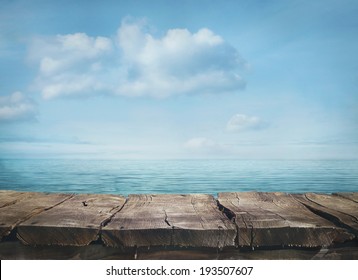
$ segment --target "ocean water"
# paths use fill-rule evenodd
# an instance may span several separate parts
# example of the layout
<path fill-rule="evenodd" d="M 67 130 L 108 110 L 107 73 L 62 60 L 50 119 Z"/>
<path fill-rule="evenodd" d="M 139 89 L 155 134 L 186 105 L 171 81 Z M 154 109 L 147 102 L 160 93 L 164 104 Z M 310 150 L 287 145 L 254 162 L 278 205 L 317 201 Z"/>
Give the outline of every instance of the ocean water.
<path fill-rule="evenodd" d="M 326 161 L 316 160 L 154 160 L 87 160 L 57 159 L 0 159 L 0 189 L 24 191 L 87 193 L 107 193 L 124 195 L 142 193 L 206 193 L 215 195 L 220 192 L 261 191 L 278 191 L 294 193 L 311 192 L 322 192 L 326 193 L 358 191 L 358 160 L 330 160 Z"/>

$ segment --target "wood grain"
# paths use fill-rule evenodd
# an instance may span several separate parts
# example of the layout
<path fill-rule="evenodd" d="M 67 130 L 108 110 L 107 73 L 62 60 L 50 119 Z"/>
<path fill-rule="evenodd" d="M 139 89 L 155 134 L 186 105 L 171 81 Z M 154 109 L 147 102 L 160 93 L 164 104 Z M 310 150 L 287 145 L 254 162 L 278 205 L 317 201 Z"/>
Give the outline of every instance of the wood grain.
<path fill-rule="evenodd" d="M 358 203 L 354 201 L 356 196 L 348 193 L 344 194 L 336 195 L 319 194 L 311 193 L 305 193 L 307 194 L 296 195 L 297 199 L 312 211 L 336 224 L 338 226 L 346 228 L 353 233 L 358 237 Z"/>
<path fill-rule="evenodd" d="M 71 194 L 56 194 L 42 193 L 29 192 L 25 193 L 20 193 L 17 195 L 9 192 L 9 200 L 3 197 L 8 195 L 5 193 L 1 193 L 2 198 L 1 201 L 5 202 L 5 206 L 0 209 L 0 238 L 9 235 L 12 230 L 19 224 L 25 221 L 33 216 L 53 207 L 71 197 Z M 21 199 L 17 198 L 21 197 Z"/>
<path fill-rule="evenodd" d="M 92 250 L 76 250 L 78 246 L 86 247 L 103 242 L 109 248 L 103 256 L 107 254 L 122 256 L 128 254 L 133 257 L 155 256 L 172 257 L 183 255 L 200 255 L 204 252 L 228 252 L 238 246 L 242 250 L 231 254 L 235 258 L 241 256 L 266 256 L 266 253 L 248 253 L 253 248 L 259 247 L 256 252 L 282 250 L 282 255 L 286 255 L 286 250 L 299 252 L 294 256 L 287 251 L 287 256 L 297 257 L 310 255 L 315 258 L 349 258 L 357 253 L 358 227 L 358 212 L 357 193 L 316 194 L 312 193 L 300 194 L 250 192 L 244 193 L 220 193 L 216 201 L 213 196 L 204 194 L 180 195 L 176 194 L 160 195 L 130 195 L 128 199 L 118 195 L 90 194 L 70 194 L 22 192 L 0 190 L 0 230 L 1 244 L 18 240 L 25 244 L 29 255 L 38 253 L 30 248 L 41 248 L 40 252 L 49 252 L 63 247 L 63 252 L 77 254 L 86 254 Z M 170 251 L 174 253 L 161 254 Z"/>
<path fill-rule="evenodd" d="M 353 235 L 348 233 L 345 229 L 338 228 L 331 222 L 315 214 L 309 210 L 291 195 L 286 193 L 270 193 L 248 192 L 240 193 L 220 193 L 218 196 L 219 203 L 233 216 L 238 227 L 238 246 L 245 246 L 255 247 L 266 246 L 290 246 L 307 247 L 328 246 L 335 242 L 341 242 L 353 239 Z"/>
<path fill-rule="evenodd" d="M 338 196 L 343 197 L 347 199 L 351 200 L 357 203 L 358 203 L 358 192 L 348 192 L 344 193 L 333 193 L 333 196 Z"/>
<path fill-rule="evenodd" d="M 111 218 L 115 213 L 119 211 L 125 202 L 125 198 L 121 196 L 101 194 L 80 194 L 72 197 L 56 207 L 36 215 L 20 224 L 17 228 L 17 236 L 24 244 L 37 245 L 62 245 L 82 246 L 87 245 L 98 239 L 101 226 Z"/>
<path fill-rule="evenodd" d="M 0 208 L 2 208 L 16 203 L 21 200 L 25 198 L 27 194 L 23 192 L 14 191 L 6 190 L 0 190 Z"/>
<path fill-rule="evenodd" d="M 228 220 L 219 210 L 215 200 L 212 196 L 203 194 L 195 194 L 191 195 L 130 195 L 128 201 L 120 212 L 116 214 L 109 224 L 102 229 L 102 238 L 108 246 L 138 247 L 163 246 L 173 246 L 212 247 L 219 248 L 227 246 L 233 246 L 236 234 L 235 225 Z"/>

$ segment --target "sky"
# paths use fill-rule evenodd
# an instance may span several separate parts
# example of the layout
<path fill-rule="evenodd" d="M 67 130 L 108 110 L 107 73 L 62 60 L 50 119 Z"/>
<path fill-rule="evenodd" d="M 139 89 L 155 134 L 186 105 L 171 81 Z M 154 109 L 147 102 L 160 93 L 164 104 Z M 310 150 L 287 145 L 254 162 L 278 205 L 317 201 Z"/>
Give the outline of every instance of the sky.
<path fill-rule="evenodd" d="M 146 159 L 358 159 L 358 2 L 354 0 L 333 1 L 275 0 L 256 0 L 214 1 L 208 0 L 154 1 L 84 1 L 0 0 L 0 158 L 85 158 Z"/>

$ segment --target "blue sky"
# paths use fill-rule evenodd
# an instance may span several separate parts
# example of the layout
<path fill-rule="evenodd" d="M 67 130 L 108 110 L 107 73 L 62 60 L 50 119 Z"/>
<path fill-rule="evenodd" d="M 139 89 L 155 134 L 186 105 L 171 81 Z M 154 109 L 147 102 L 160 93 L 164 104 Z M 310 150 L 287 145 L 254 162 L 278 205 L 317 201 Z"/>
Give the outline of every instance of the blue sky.
<path fill-rule="evenodd" d="M 358 5 L 358 1 L 279 1 L 93 1 L 0 1 L 0 158 L 30 158 L 53 157 L 142 159 L 173 158 L 301 159 L 347 159 L 358 158 Z"/>

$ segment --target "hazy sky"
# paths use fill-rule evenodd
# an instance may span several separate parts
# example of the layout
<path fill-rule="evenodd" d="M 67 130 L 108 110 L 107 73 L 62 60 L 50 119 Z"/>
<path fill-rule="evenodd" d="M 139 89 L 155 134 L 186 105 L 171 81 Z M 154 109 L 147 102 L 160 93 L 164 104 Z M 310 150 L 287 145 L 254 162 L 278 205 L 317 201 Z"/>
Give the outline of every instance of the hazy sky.
<path fill-rule="evenodd" d="M 358 0 L 290 1 L 283 0 L 187 1 L 74 1 L 12 1 L 0 0 L 0 158 L 19 157 L 146 158 L 274 158 L 313 159 L 358 158 Z"/>

